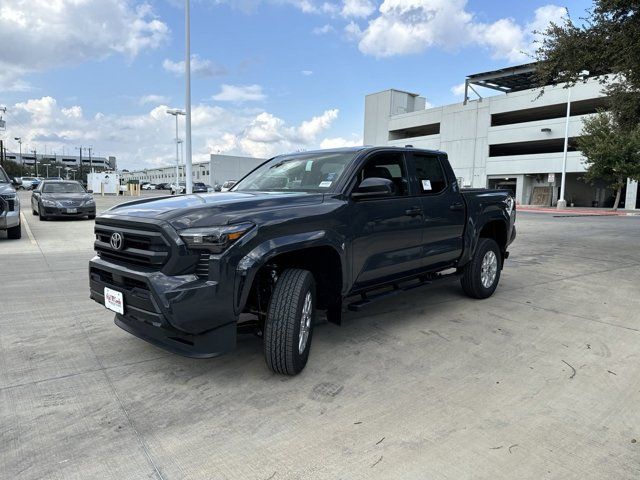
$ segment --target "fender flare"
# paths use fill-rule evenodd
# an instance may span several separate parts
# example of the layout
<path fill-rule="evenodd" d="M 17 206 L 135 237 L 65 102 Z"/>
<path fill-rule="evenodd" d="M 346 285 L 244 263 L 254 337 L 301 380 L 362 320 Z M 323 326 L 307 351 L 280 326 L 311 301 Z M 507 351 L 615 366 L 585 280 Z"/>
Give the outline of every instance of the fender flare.
<path fill-rule="evenodd" d="M 246 304 L 255 276 L 259 270 L 273 258 L 282 254 L 315 247 L 330 247 L 337 253 L 340 259 L 343 290 L 344 290 L 347 278 L 348 268 L 346 257 L 344 240 L 335 233 L 327 230 L 317 230 L 269 239 L 256 246 L 238 262 L 236 269 L 236 299 L 235 303 L 236 312 L 240 313 Z"/>

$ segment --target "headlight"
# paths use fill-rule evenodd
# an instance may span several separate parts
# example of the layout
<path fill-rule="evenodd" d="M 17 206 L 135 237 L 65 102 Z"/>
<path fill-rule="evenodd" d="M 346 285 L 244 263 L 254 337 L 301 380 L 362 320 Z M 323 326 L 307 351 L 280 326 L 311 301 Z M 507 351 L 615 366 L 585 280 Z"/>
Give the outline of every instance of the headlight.
<path fill-rule="evenodd" d="M 95 202 L 93 198 L 92 198 L 85 200 L 84 203 L 85 206 L 90 206 L 95 204 Z"/>
<path fill-rule="evenodd" d="M 44 206 L 55 207 L 57 206 L 57 202 L 52 200 L 44 199 L 42 199 L 42 203 Z"/>
<path fill-rule="evenodd" d="M 255 226 L 251 223 L 240 223 L 242 224 L 187 229 L 179 232 L 180 236 L 185 242 L 189 248 L 196 249 L 205 249 L 217 253 L 222 252 L 243 236 Z"/>

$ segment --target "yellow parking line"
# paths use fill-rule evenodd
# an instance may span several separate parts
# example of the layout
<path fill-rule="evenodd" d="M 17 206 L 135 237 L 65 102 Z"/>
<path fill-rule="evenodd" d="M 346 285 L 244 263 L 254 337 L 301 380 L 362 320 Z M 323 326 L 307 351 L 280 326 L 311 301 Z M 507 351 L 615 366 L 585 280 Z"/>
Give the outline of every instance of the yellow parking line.
<path fill-rule="evenodd" d="M 25 216 L 24 215 L 21 210 L 20 215 L 22 224 L 23 224 L 30 241 L 32 245 L 37 245 L 35 238 L 32 233 L 28 223 Z"/>

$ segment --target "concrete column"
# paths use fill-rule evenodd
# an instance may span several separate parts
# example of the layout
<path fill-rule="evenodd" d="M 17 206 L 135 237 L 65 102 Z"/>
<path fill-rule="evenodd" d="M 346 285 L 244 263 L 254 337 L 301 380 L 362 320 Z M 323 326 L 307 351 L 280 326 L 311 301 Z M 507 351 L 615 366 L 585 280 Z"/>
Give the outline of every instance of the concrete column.
<path fill-rule="evenodd" d="M 524 175 L 516 175 L 516 202 L 521 205 L 523 204 L 524 193 L 525 184 L 524 179 Z"/>
<path fill-rule="evenodd" d="M 638 182 L 631 179 L 627 179 L 627 184 L 625 204 L 625 209 L 633 209 L 640 208 L 640 205 L 636 205 L 636 201 L 638 192 Z"/>

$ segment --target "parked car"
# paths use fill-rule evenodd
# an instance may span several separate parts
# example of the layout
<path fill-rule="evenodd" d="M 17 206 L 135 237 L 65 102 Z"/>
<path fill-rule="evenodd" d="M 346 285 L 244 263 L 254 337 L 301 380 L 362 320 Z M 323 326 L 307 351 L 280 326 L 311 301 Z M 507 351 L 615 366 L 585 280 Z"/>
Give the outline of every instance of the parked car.
<path fill-rule="evenodd" d="M 215 193 L 216 192 L 221 192 L 221 186 L 222 188 L 221 184 L 216 183 L 213 188 L 214 188 Z"/>
<path fill-rule="evenodd" d="M 0 230 L 6 230 L 8 239 L 21 239 L 20 207 L 20 201 L 15 189 L 4 169 L 0 165 Z"/>
<path fill-rule="evenodd" d="M 52 177 L 46 177 L 46 180 L 63 180 L 62 177 L 56 176 Z"/>
<path fill-rule="evenodd" d="M 34 182 L 37 182 L 37 179 L 34 177 L 26 177 L 22 176 L 24 177 L 20 177 L 21 181 L 21 185 L 19 187 L 20 190 L 29 190 L 33 189 L 34 185 Z"/>
<path fill-rule="evenodd" d="M 207 189 L 207 192 L 210 193 L 215 192 L 214 186 L 213 188 L 211 185 L 205 185 Z"/>
<path fill-rule="evenodd" d="M 141 189 L 148 190 L 155 190 L 157 187 L 157 185 L 152 183 L 146 183 L 141 186 Z"/>
<path fill-rule="evenodd" d="M 171 188 L 171 184 L 169 183 L 161 183 L 156 186 L 157 191 L 158 190 L 170 190 Z"/>
<path fill-rule="evenodd" d="M 194 182 L 192 186 L 192 192 L 195 193 L 205 193 L 209 192 L 207 187 L 204 183 L 200 182 Z"/>
<path fill-rule="evenodd" d="M 237 182 L 236 180 L 228 180 L 224 182 L 221 187 L 221 192 L 226 192 L 230 190 Z"/>
<path fill-rule="evenodd" d="M 180 183 L 176 186 L 175 184 L 171 184 L 170 188 L 171 194 L 171 195 L 182 194 L 186 191 L 186 182 L 178 182 Z"/>
<path fill-rule="evenodd" d="M 465 294 L 478 299 L 490 297 L 497 288 L 510 243 L 515 239 L 515 202 L 509 191 L 481 189 L 462 190 L 444 152 L 392 147 L 358 147 L 277 156 L 246 175 L 229 194 L 143 200 L 116 206 L 98 216 L 95 227 L 97 256 L 90 261 L 90 297 L 115 312 L 115 323 L 128 332 L 172 352 L 199 358 L 215 356 L 235 348 L 237 332 L 256 332 L 262 337 L 266 363 L 273 372 L 295 375 L 305 367 L 309 356 L 316 309 L 325 310 L 329 322 L 340 324 L 343 305 L 357 311 L 388 295 L 457 276 Z M 239 323 L 241 312 L 254 315 L 251 321 Z"/>
<path fill-rule="evenodd" d="M 94 219 L 96 215 L 96 205 L 91 190 L 87 191 L 80 182 L 69 180 L 44 180 L 38 188 L 33 191 L 31 198 L 32 215 L 38 215 L 40 220 L 43 221 L 57 217 L 87 217 L 90 219 Z"/>

